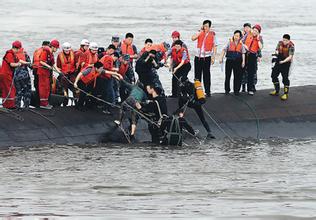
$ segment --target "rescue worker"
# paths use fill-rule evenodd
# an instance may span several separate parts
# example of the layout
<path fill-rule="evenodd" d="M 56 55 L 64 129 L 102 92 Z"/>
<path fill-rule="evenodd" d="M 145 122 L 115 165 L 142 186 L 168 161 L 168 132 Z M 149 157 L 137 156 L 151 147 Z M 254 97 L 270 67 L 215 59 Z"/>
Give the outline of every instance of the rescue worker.
<path fill-rule="evenodd" d="M 49 47 L 44 47 L 42 52 L 40 56 L 40 65 L 37 72 L 38 73 L 39 81 L 39 90 L 40 104 L 40 108 L 49 109 L 53 108 L 51 107 L 53 106 L 49 105 L 48 99 L 50 95 L 51 87 L 51 83 L 50 83 L 55 63 L 54 58 L 54 54 L 59 48 L 59 44 L 58 40 L 52 40 Z"/>
<path fill-rule="evenodd" d="M 180 40 L 180 33 L 177 31 L 173 31 L 171 36 L 172 38 L 172 44 L 171 49 L 173 47 L 175 42 L 178 40 Z M 183 43 L 182 47 L 186 48 L 187 50 L 187 47 L 185 43 Z"/>
<path fill-rule="evenodd" d="M 86 51 L 90 50 L 89 49 L 90 42 L 86 39 L 83 39 L 80 44 L 80 48 L 74 52 L 75 57 L 76 73 L 79 73 L 84 68 L 86 60 L 87 60 L 87 55 Z"/>
<path fill-rule="evenodd" d="M 120 110 L 118 119 L 113 122 L 119 126 L 121 126 L 122 122 L 124 118 L 125 114 L 130 113 L 130 126 L 131 130 L 130 131 L 130 135 L 129 139 L 132 141 L 136 140 L 135 139 L 135 135 L 138 118 L 138 116 L 136 112 L 137 110 L 137 103 L 139 103 L 144 102 L 147 98 L 147 96 L 143 89 L 143 85 L 139 81 L 135 84 L 134 85 L 129 83 L 124 80 L 121 80 L 121 84 L 123 84 L 129 91 L 129 96 L 122 102 Z"/>
<path fill-rule="evenodd" d="M 76 77 L 76 70 L 75 55 L 74 51 L 73 51 L 70 43 L 66 42 L 62 44 L 62 51 L 58 54 L 57 59 L 57 66 L 61 71 L 61 75 L 58 76 L 58 80 L 62 83 L 61 84 L 65 98 L 63 104 L 64 107 L 68 104 L 68 100 L 69 94 L 68 89 L 70 89 L 75 95 L 75 91 L 72 84 L 75 81 Z"/>
<path fill-rule="evenodd" d="M 283 40 L 279 42 L 276 48 L 275 54 L 277 55 L 277 60 L 275 60 L 275 64 L 272 70 L 271 78 L 275 88 L 276 89 L 269 94 L 273 96 L 279 96 L 280 86 L 278 77 L 281 73 L 282 77 L 282 81 L 284 85 L 284 93 L 281 97 L 281 100 L 286 100 L 288 99 L 288 95 L 290 83 L 289 76 L 290 68 L 292 63 L 295 50 L 294 43 L 292 42 L 289 34 L 284 34 L 283 36 Z"/>
<path fill-rule="evenodd" d="M 242 84 L 241 82 L 242 86 L 242 92 L 246 92 L 247 78 L 248 78 L 247 69 L 247 57 L 246 55 L 245 66 L 243 69 Z M 244 41 L 244 40 L 251 31 L 251 24 L 249 23 L 244 23 L 243 27 L 242 36 L 242 41 Z"/>
<path fill-rule="evenodd" d="M 133 76 L 133 78 L 135 78 L 134 67 L 134 60 L 136 61 L 138 57 L 138 54 L 136 46 L 133 44 L 134 36 L 132 33 L 127 33 L 125 36 L 125 38 L 120 44 L 118 48 L 120 55 L 124 55 L 127 54 L 130 56 L 130 60 L 129 65 L 130 63 L 131 68 L 129 68 L 129 72 L 128 74 L 129 76 Z"/>
<path fill-rule="evenodd" d="M 161 95 L 161 90 L 159 87 L 155 87 L 155 85 L 146 85 L 146 90 L 150 97 L 151 98 L 145 102 L 147 103 L 142 103 L 136 102 L 136 107 L 137 109 L 142 111 L 142 112 L 151 114 L 150 118 L 155 123 L 149 122 L 148 123 L 148 128 L 152 138 L 152 143 L 160 144 L 161 142 L 161 138 L 164 134 L 164 131 L 160 129 L 160 127 L 162 123 L 164 117 L 167 117 L 168 114 L 167 107 L 166 97 Z"/>
<path fill-rule="evenodd" d="M 207 139 L 211 139 L 215 138 L 212 134 L 209 126 L 204 116 L 202 105 L 203 105 L 205 101 L 205 97 L 202 97 L 205 94 L 200 95 L 203 91 L 200 84 L 198 87 L 199 88 L 195 88 L 195 85 L 188 80 L 186 80 L 186 81 L 180 84 L 180 93 L 179 100 L 178 105 L 179 103 L 179 108 L 176 113 L 178 113 L 180 118 L 184 117 L 185 112 L 187 108 L 188 107 L 194 109 L 204 127 L 207 132 Z M 201 90 L 200 91 L 199 96 L 202 96 L 200 97 L 197 96 L 197 89 Z M 197 83 L 202 84 L 198 81 L 194 81 L 197 85 Z"/>
<path fill-rule="evenodd" d="M 139 53 L 139 58 L 144 52 L 148 51 L 146 52 L 150 51 L 153 44 L 153 43 L 152 39 L 149 38 L 145 40 L 144 46 Z"/>
<path fill-rule="evenodd" d="M 243 33 L 239 30 L 234 31 L 234 36 L 230 39 L 228 43 L 224 48 L 221 54 L 219 63 L 223 63 L 224 55 L 226 54 L 225 78 L 225 94 L 229 94 L 230 90 L 230 80 L 232 72 L 233 70 L 234 78 L 233 89 L 235 95 L 239 95 L 241 84 L 243 70 L 241 69 L 245 67 L 245 56 L 246 50 L 241 40 L 242 34 Z"/>
<path fill-rule="evenodd" d="M 111 43 L 112 44 L 115 46 L 116 50 L 118 50 L 120 42 L 120 40 L 119 36 L 112 36 Z"/>
<path fill-rule="evenodd" d="M 91 67 L 99 60 L 98 57 L 98 44 L 94 42 L 91 42 L 89 45 L 89 51 L 88 49 L 85 53 L 86 59 L 84 66 L 84 68 Z"/>
<path fill-rule="evenodd" d="M 89 105 L 89 100 L 87 100 L 87 96 L 86 93 L 92 93 L 94 89 L 96 84 L 96 80 L 98 76 L 105 73 L 103 69 L 103 65 L 101 62 L 97 62 L 92 66 L 94 67 L 89 67 L 81 71 L 77 76 L 74 83 L 74 86 L 77 90 L 78 88 L 84 91 L 83 93 L 81 90 L 79 97 L 76 107 L 80 110 L 82 110 Z"/>
<path fill-rule="evenodd" d="M 16 107 L 15 103 L 16 95 L 16 90 L 14 86 L 14 73 L 15 69 L 23 64 L 27 65 L 29 63 L 23 60 L 20 60 L 17 55 L 18 51 L 22 48 L 22 43 L 19 41 L 14 41 L 12 44 L 12 48 L 6 52 L 3 58 L 2 64 L 0 72 L 1 78 L 0 76 L 1 81 L 2 99 L 2 104 L 4 108 L 13 109 L 17 108 Z"/>
<path fill-rule="evenodd" d="M 156 54 L 158 53 L 154 50 L 152 50 L 148 52 L 144 52 L 141 57 L 137 60 L 135 69 L 139 77 L 140 82 L 145 86 L 152 84 L 156 85 L 156 86 L 161 88 L 163 91 L 162 85 L 159 79 L 159 77 L 157 73 L 157 69 L 164 65 L 160 63 L 159 64 Z"/>
<path fill-rule="evenodd" d="M 188 50 L 184 47 L 183 46 L 183 42 L 180 40 L 175 40 L 174 45 L 168 55 L 169 56 L 171 56 L 171 64 L 169 64 L 173 67 L 171 68 L 172 72 L 172 97 L 178 97 L 179 84 L 179 80 L 184 82 L 187 78 L 187 76 L 191 69 L 191 66 L 189 54 Z"/>
<path fill-rule="evenodd" d="M 118 69 L 114 67 L 114 64 L 119 57 L 119 53 L 115 52 L 114 53 L 110 55 L 106 55 L 101 58 L 100 61 L 103 65 L 103 67 L 106 73 L 101 75 L 97 78 L 97 94 L 102 96 L 101 97 L 101 98 L 109 103 L 110 103 L 114 104 L 115 100 L 115 92 L 113 86 L 113 81 L 112 77 L 115 77 L 116 79 L 120 79 L 121 75 L 117 73 Z M 109 112 L 110 105 L 106 105 L 102 104 L 103 109 L 103 113 L 107 114 L 111 114 L 110 110 Z"/>
<path fill-rule="evenodd" d="M 217 51 L 217 45 L 218 45 L 216 36 L 215 32 L 211 28 L 212 22 L 209 20 L 205 20 L 201 28 L 198 33 L 194 34 L 191 38 L 193 42 L 197 40 L 197 53 L 195 57 L 194 62 L 195 78 L 201 81 L 203 75 L 203 81 L 206 94 L 209 97 L 211 94 L 211 78 L 210 67 L 215 63 L 215 59 Z"/>
<path fill-rule="evenodd" d="M 25 61 L 28 64 L 23 64 L 20 66 L 15 68 L 14 75 L 14 85 L 16 89 L 16 107 L 19 109 L 28 109 L 30 105 L 31 101 L 31 81 L 29 73 L 30 63 L 31 65 L 31 60 L 29 56 L 24 49 L 25 48 L 20 48 L 16 54 L 19 60 Z M 23 99 L 24 106 L 22 108 L 21 103 Z"/>
<path fill-rule="evenodd" d="M 253 96 L 255 91 L 254 82 L 254 77 L 257 73 L 257 69 L 258 67 L 257 63 L 258 53 L 263 47 L 263 41 L 261 35 L 260 37 L 261 30 L 261 26 L 257 24 L 255 25 L 254 25 L 250 33 L 249 33 L 244 37 L 243 42 L 247 51 L 247 73 L 248 75 L 247 80 L 247 84 L 248 94 L 252 96 Z"/>
<path fill-rule="evenodd" d="M 45 47 L 49 46 L 50 42 L 51 41 L 43 41 L 41 47 L 35 50 L 35 51 L 33 54 L 33 66 L 32 64 L 33 72 L 33 77 L 34 75 L 33 83 L 35 90 L 34 105 L 35 107 L 39 107 L 40 100 L 39 99 L 39 93 L 38 80 L 38 76 L 37 71 L 40 65 L 40 56 L 44 48 Z"/>
<path fill-rule="evenodd" d="M 132 68 L 129 63 L 130 62 L 130 58 L 128 54 L 124 55 L 119 58 L 119 69 L 118 73 L 123 77 L 123 79 L 129 83 L 133 84 L 135 83 L 135 79 L 133 75 L 132 76 L 128 75 L 132 72 L 128 69 L 131 68 Z M 128 96 L 128 89 L 122 84 L 120 84 L 119 87 L 119 92 L 121 100 L 122 103 Z"/>

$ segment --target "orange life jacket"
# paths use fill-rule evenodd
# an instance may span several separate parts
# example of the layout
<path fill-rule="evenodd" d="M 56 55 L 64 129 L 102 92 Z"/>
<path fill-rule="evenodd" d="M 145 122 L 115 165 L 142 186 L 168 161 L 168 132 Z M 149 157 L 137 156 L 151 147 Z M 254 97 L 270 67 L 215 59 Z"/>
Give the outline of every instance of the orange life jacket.
<path fill-rule="evenodd" d="M 91 69 L 90 73 L 89 73 L 86 75 L 82 75 L 81 78 L 82 82 L 86 84 L 87 85 L 94 81 L 95 82 L 97 77 L 100 75 L 96 70 L 95 67 L 91 67 Z"/>
<path fill-rule="evenodd" d="M 124 39 L 121 43 L 121 51 L 123 55 L 125 54 L 134 55 L 135 53 L 134 48 L 133 50 L 133 45 L 131 44 L 132 45 L 128 45 L 124 42 L 126 41 Z"/>
<path fill-rule="evenodd" d="M 254 36 L 250 33 L 248 33 L 244 43 L 248 48 L 248 51 L 251 53 L 257 54 L 259 50 L 259 42 L 257 38 L 258 37 L 252 37 Z"/>
<path fill-rule="evenodd" d="M 61 71 L 65 74 L 67 74 L 75 72 L 75 59 L 73 50 L 71 50 L 69 55 L 67 56 L 65 55 L 63 51 L 58 54 L 58 57 L 61 63 Z"/>
<path fill-rule="evenodd" d="M 41 47 L 37 49 L 36 49 L 34 53 L 33 54 L 33 68 L 36 69 L 40 66 L 40 57 L 44 49 L 45 48 Z"/>
<path fill-rule="evenodd" d="M 20 60 L 26 61 L 26 51 L 25 53 L 24 48 L 20 48 L 16 54 L 17 58 Z"/>
<path fill-rule="evenodd" d="M 291 41 L 286 45 L 284 45 L 283 41 L 280 41 L 278 45 L 278 51 L 280 56 L 281 54 L 282 58 L 285 58 L 289 57 L 289 48 L 290 48 L 294 47 L 294 43 Z"/>
<path fill-rule="evenodd" d="M 87 56 L 87 63 L 85 63 L 85 67 L 89 65 L 93 65 L 94 64 L 98 61 L 98 57 L 97 53 L 93 54 L 92 54 L 90 50 L 88 50 L 85 52 Z"/>
<path fill-rule="evenodd" d="M 129 63 L 125 64 L 122 62 L 120 65 L 118 73 L 122 76 L 124 77 L 127 72 L 129 68 Z"/>
<path fill-rule="evenodd" d="M 112 71 L 114 65 L 113 64 L 114 61 L 113 60 L 112 56 L 108 55 L 104 55 L 100 60 L 100 61 L 103 65 L 103 68 L 106 70 Z M 103 78 L 111 78 L 111 75 L 109 74 L 104 74 L 99 77 Z"/>
<path fill-rule="evenodd" d="M 205 52 L 212 51 L 215 43 L 214 41 L 215 39 L 215 32 L 211 31 L 207 33 L 203 32 L 202 31 L 198 37 L 197 44 L 197 48 L 201 49 L 202 47 L 203 41 L 204 43 L 204 50 Z"/>
<path fill-rule="evenodd" d="M 242 41 L 240 40 L 237 44 L 237 46 L 233 40 L 231 40 L 229 46 L 229 47 L 226 53 L 226 57 L 229 58 L 234 59 L 243 57 L 242 56 Z"/>
<path fill-rule="evenodd" d="M 187 50 L 188 49 L 186 49 L 182 47 L 178 52 L 174 46 L 172 49 L 171 57 L 173 61 L 176 65 L 180 64 L 182 60 L 182 55 L 185 50 L 187 54 L 187 57 L 185 61 L 184 60 L 184 64 L 186 64 L 190 62 L 190 59 L 189 54 Z"/>

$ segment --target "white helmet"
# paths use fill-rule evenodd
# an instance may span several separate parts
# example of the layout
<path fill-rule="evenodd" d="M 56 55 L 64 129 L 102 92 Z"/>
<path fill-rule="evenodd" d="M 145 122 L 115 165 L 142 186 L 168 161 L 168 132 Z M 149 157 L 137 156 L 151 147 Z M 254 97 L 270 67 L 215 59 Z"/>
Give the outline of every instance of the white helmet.
<path fill-rule="evenodd" d="M 65 51 L 70 51 L 71 49 L 71 44 L 67 42 L 66 42 L 62 44 L 62 49 Z"/>
<path fill-rule="evenodd" d="M 89 46 L 89 49 L 94 50 L 98 50 L 98 44 L 95 42 L 91 42 Z"/>
<path fill-rule="evenodd" d="M 86 39 L 83 39 L 80 44 L 80 45 L 85 46 L 89 46 L 90 42 Z"/>

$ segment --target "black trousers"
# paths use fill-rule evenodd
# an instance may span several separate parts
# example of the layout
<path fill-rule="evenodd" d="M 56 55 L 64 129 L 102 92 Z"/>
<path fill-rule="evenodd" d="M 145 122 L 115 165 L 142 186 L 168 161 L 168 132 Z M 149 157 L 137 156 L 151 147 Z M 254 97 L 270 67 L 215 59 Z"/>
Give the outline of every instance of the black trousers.
<path fill-rule="evenodd" d="M 291 63 L 287 62 L 288 63 L 280 64 L 276 64 L 272 69 L 272 73 L 271 75 L 272 81 L 274 84 L 278 84 L 279 83 L 279 79 L 278 78 L 281 72 L 282 77 L 282 81 L 284 85 L 285 86 L 289 87 L 290 86 L 289 73 Z"/>
<path fill-rule="evenodd" d="M 35 103 L 36 107 L 39 107 L 40 100 L 39 95 L 39 89 L 37 69 L 35 68 L 33 68 L 33 74 L 34 78 L 33 82 L 35 90 Z"/>
<path fill-rule="evenodd" d="M 257 73 L 257 55 L 252 53 L 248 53 L 248 62 L 247 69 L 248 77 L 248 81 L 247 85 L 248 91 L 254 91 L 254 77 Z"/>
<path fill-rule="evenodd" d="M 94 84 L 93 82 L 88 84 L 83 83 L 81 80 L 78 82 L 78 86 L 79 88 L 87 93 L 91 93 L 92 92 L 94 88 Z M 87 96 L 84 92 L 80 92 L 79 99 L 77 103 L 77 104 L 79 107 L 83 107 L 86 103 L 87 105 Z"/>
<path fill-rule="evenodd" d="M 179 92 L 179 78 L 181 81 L 185 81 L 187 78 L 187 76 L 191 69 L 191 64 L 189 63 L 182 65 L 172 77 L 172 96 L 178 96 Z"/>
<path fill-rule="evenodd" d="M 194 62 L 195 78 L 201 81 L 203 75 L 203 82 L 206 94 L 210 94 L 211 80 L 211 75 L 210 71 L 211 63 L 211 57 L 207 57 L 203 58 L 195 57 Z"/>
<path fill-rule="evenodd" d="M 234 76 L 233 87 L 234 93 L 238 93 L 240 90 L 242 77 L 243 71 L 242 73 L 242 68 L 241 63 L 242 65 L 242 59 L 234 59 L 236 60 L 231 59 L 227 59 L 226 61 L 225 72 L 225 90 L 226 92 L 230 92 L 230 81 L 232 73 L 233 71 Z"/>

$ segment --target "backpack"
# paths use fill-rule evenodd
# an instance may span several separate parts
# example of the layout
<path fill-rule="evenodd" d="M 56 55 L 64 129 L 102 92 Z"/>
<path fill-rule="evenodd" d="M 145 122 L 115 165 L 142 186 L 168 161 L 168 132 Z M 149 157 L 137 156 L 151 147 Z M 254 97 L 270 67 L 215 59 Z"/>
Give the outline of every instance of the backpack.
<path fill-rule="evenodd" d="M 182 130 L 180 126 L 179 118 L 177 116 L 173 116 L 166 120 L 169 120 L 168 125 L 166 130 L 165 141 L 167 145 L 180 146 L 182 145 Z"/>

